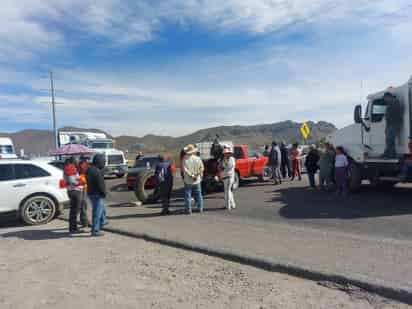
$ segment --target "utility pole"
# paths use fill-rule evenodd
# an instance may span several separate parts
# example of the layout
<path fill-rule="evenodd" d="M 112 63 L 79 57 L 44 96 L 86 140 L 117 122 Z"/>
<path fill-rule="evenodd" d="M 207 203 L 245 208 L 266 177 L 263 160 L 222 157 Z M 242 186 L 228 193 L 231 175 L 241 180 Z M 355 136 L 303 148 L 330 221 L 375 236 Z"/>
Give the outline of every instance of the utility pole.
<path fill-rule="evenodd" d="M 55 101 L 54 86 L 53 77 L 53 73 L 54 72 L 50 71 L 50 75 L 51 91 L 51 100 L 52 108 L 53 126 L 53 131 L 54 135 L 55 147 L 57 149 L 59 145 L 58 144 L 58 135 L 56 121 L 56 109 L 55 105 L 56 105 Z"/>

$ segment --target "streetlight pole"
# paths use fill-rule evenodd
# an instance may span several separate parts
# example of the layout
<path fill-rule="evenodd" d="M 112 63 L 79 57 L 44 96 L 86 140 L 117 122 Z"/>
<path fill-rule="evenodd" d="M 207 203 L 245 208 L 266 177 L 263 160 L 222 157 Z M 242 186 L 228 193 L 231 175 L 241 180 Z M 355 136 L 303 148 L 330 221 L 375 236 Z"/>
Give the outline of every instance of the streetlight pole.
<path fill-rule="evenodd" d="M 52 108 L 53 126 L 53 130 L 55 146 L 56 150 L 58 147 L 58 135 L 57 131 L 56 118 L 55 95 L 54 90 L 53 73 L 54 72 L 50 71 L 50 75 L 51 91 L 51 100 Z"/>

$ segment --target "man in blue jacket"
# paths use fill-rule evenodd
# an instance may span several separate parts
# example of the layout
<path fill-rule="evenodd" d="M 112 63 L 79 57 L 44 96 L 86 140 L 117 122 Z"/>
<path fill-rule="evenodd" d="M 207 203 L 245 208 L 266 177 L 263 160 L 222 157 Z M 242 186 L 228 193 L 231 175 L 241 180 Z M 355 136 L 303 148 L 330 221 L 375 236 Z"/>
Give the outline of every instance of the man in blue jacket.
<path fill-rule="evenodd" d="M 170 214 L 169 208 L 170 202 L 173 186 L 173 181 L 172 162 L 169 160 L 165 160 L 165 156 L 161 155 L 159 157 L 159 162 L 156 167 L 155 172 L 155 178 L 156 184 L 159 189 L 160 194 L 160 198 L 162 202 L 162 207 L 163 209 L 161 214 L 167 215 Z"/>

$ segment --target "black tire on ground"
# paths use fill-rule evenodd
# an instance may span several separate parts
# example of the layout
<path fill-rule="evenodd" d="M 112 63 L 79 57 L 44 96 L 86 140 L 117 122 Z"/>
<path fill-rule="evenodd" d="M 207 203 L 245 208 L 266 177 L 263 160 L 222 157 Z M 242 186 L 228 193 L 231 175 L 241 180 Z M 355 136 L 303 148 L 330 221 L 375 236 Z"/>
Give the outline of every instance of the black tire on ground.
<path fill-rule="evenodd" d="M 55 217 L 58 210 L 57 204 L 54 199 L 46 195 L 38 194 L 39 195 L 34 195 L 27 198 L 21 203 L 19 215 L 23 222 L 29 225 L 38 225 L 45 224 L 52 220 Z"/>
<path fill-rule="evenodd" d="M 158 201 L 160 197 L 159 191 L 158 189 L 150 190 L 150 192 L 145 189 L 145 185 L 148 180 L 152 177 L 154 176 L 154 170 L 147 169 L 149 170 L 146 170 L 142 171 L 136 175 L 136 185 L 134 191 L 137 198 L 137 199 L 143 203 L 154 203 Z"/>
<path fill-rule="evenodd" d="M 362 180 L 361 170 L 359 166 L 355 162 L 351 161 L 349 165 L 348 170 L 348 188 L 350 192 L 355 192 L 359 191 L 361 186 Z"/>
<path fill-rule="evenodd" d="M 232 188 L 233 190 L 234 191 L 238 189 L 240 185 L 240 176 L 238 171 L 236 171 L 235 174 L 235 178 L 234 183 Z"/>
<path fill-rule="evenodd" d="M 263 169 L 261 174 L 258 178 L 260 182 L 266 182 L 272 179 L 272 171 L 271 167 L 267 166 L 266 165 Z"/>
<path fill-rule="evenodd" d="M 119 178 L 123 178 L 125 175 L 125 173 L 120 173 L 115 175 L 117 176 L 115 177 Z"/>

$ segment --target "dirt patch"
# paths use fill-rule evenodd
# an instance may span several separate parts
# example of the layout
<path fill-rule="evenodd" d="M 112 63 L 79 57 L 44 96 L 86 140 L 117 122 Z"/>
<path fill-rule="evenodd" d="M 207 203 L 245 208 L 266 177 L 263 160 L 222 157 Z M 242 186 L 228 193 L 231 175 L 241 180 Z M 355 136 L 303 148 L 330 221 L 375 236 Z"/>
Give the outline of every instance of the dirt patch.
<path fill-rule="evenodd" d="M 131 238 L 108 234 L 101 238 L 91 238 L 87 236 L 70 237 L 66 230 L 66 223 L 56 221 L 46 226 L 6 228 L 0 230 L 0 309 L 33 308 L 196 308 L 328 308 L 407 308 L 408 306 L 390 301 L 353 289 L 349 291 L 336 286 L 321 284 L 254 268 L 199 254 L 162 246 Z"/>

